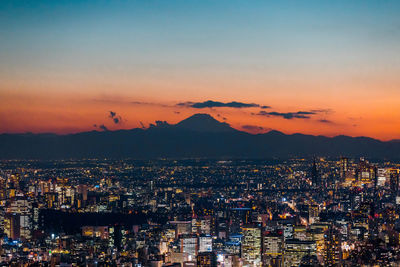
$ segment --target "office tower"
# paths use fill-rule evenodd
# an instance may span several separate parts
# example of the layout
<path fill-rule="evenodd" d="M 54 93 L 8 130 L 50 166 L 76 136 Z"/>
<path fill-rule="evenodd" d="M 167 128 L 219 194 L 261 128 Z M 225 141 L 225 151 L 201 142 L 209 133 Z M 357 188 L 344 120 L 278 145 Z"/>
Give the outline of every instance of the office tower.
<path fill-rule="evenodd" d="M 309 224 L 314 224 L 312 223 L 318 222 L 319 218 L 319 206 L 316 204 L 310 204 L 308 207 L 309 220 Z"/>
<path fill-rule="evenodd" d="M 341 157 L 340 162 L 340 177 L 343 182 L 346 179 L 347 173 L 349 169 L 349 159 L 345 157 Z"/>
<path fill-rule="evenodd" d="M 324 263 L 325 266 L 340 266 L 342 259 L 341 248 L 341 244 L 340 233 L 335 228 L 331 226 L 326 230 L 324 238 L 324 249 L 323 253 Z"/>
<path fill-rule="evenodd" d="M 182 235 L 179 237 L 180 241 L 180 252 L 184 253 L 188 253 L 189 257 L 189 260 L 194 259 L 195 259 L 197 254 L 198 248 L 198 240 L 196 235 L 192 235 L 186 234 L 187 235 Z"/>
<path fill-rule="evenodd" d="M 313 187 L 317 187 L 321 185 L 320 177 L 319 173 L 317 169 L 317 165 L 315 157 L 313 160 L 313 165 L 311 171 L 311 175 L 312 185 Z"/>
<path fill-rule="evenodd" d="M 278 267 L 282 265 L 283 256 L 284 248 L 284 241 L 283 230 L 280 230 L 272 232 L 270 231 L 265 231 L 263 234 L 262 241 L 263 239 L 262 246 L 262 258 L 263 266 L 269 266 Z"/>
<path fill-rule="evenodd" d="M 249 225 L 247 226 L 242 227 L 243 234 L 242 245 L 242 257 L 244 264 L 244 265 L 255 266 L 260 266 L 261 264 L 261 230 L 258 226 Z"/>
<path fill-rule="evenodd" d="M 285 241 L 284 266 L 286 267 L 299 266 L 302 260 L 305 256 L 309 257 L 315 255 L 316 255 L 316 243 L 313 241 L 303 241 L 295 239 L 290 239 Z"/>
<path fill-rule="evenodd" d="M 356 176 L 357 176 L 357 180 L 364 183 L 369 183 L 374 182 L 374 173 L 375 171 L 373 166 L 366 160 L 362 158 L 361 158 L 359 163 L 357 167 Z"/>
<path fill-rule="evenodd" d="M 4 230 L 9 234 L 11 238 L 16 239 L 24 239 L 28 240 L 31 238 L 32 224 L 32 217 L 31 219 L 32 211 L 32 204 L 28 200 L 23 198 L 22 198 L 12 200 L 10 204 L 7 208 L 5 217 L 9 220 L 8 225 L 9 228 Z"/>
<path fill-rule="evenodd" d="M 389 169 L 389 179 L 390 189 L 393 196 L 396 196 L 398 192 L 399 186 L 399 169 Z"/>

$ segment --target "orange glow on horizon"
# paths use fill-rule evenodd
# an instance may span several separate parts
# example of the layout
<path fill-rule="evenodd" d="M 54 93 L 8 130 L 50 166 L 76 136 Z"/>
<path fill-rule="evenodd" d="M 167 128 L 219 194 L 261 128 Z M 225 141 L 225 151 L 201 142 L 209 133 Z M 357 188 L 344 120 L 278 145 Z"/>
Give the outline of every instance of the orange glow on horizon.
<path fill-rule="evenodd" d="M 41 133 L 51 132 L 60 134 L 75 133 L 84 131 L 101 130 L 92 125 L 104 125 L 110 130 L 140 128 L 142 124 L 147 128 L 149 124 L 159 120 L 174 124 L 196 113 L 208 113 L 221 122 L 226 122 L 236 129 L 253 133 L 263 133 L 272 130 L 277 130 L 287 134 L 297 133 L 330 136 L 342 135 L 357 136 L 367 136 L 384 140 L 399 139 L 400 135 L 399 129 L 400 121 L 396 111 L 396 99 L 388 99 L 384 101 L 370 101 L 376 103 L 341 103 L 335 106 L 328 106 L 331 112 L 314 115 L 308 119 L 285 119 L 281 117 L 255 115 L 262 109 L 258 108 L 206 108 L 200 109 L 176 106 L 181 101 L 164 101 L 160 99 L 125 97 L 104 97 L 76 96 L 65 94 L 24 94 L 10 92 L 1 94 L 0 119 L 0 133 L 22 133 L 26 132 Z M 295 103 L 286 101 L 277 101 L 280 105 L 267 101 L 254 101 L 250 99 L 245 103 L 256 103 L 273 106 L 268 111 L 290 112 L 302 110 L 309 110 L 322 109 L 317 105 L 300 106 Z M 117 113 L 122 118 L 121 123 L 116 124 L 108 117 L 111 110 Z"/>

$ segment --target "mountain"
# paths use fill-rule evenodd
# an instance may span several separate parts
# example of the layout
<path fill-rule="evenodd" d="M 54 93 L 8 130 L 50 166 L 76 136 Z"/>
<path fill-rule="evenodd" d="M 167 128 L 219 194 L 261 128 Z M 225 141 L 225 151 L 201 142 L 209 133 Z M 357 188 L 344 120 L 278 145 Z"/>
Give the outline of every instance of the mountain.
<path fill-rule="evenodd" d="M 198 113 L 200 114 L 195 114 L 192 116 L 188 118 L 183 120 L 174 126 L 178 129 L 183 129 L 201 132 L 208 132 L 212 133 L 221 132 L 232 132 L 237 131 L 231 127 L 230 126 L 230 125 L 226 123 L 220 122 L 208 114 L 204 114 Z"/>
<path fill-rule="evenodd" d="M 196 114 L 176 124 L 169 124 L 163 121 L 159 121 L 147 129 L 139 129 L 108 131 L 93 131 L 67 135 L 47 134 L 0 134 L 0 159 L 53 159 L 76 158 L 135 158 L 139 159 L 150 158 L 186 158 L 191 157 L 226 158 L 278 158 L 320 156 L 338 157 L 342 155 L 352 157 L 366 157 L 376 159 L 400 159 L 400 142 L 385 142 L 370 138 L 342 136 L 331 137 L 296 134 L 288 135 L 274 130 L 264 134 L 251 134 L 234 129 L 226 123 L 217 120 L 207 114 Z"/>

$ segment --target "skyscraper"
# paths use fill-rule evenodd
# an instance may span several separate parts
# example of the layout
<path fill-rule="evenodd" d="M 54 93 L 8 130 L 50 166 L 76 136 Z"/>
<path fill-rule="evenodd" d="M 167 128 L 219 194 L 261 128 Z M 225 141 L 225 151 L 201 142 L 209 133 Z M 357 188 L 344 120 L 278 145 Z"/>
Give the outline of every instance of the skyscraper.
<path fill-rule="evenodd" d="M 289 239 L 285 241 L 284 266 L 287 267 L 295 266 L 299 266 L 303 257 L 308 256 L 316 255 L 316 243 L 313 241 L 306 241 L 294 239 Z"/>
<path fill-rule="evenodd" d="M 311 175 L 312 185 L 313 187 L 317 187 L 320 186 L 320 178 L 319 173 L 317 169 L 317 165 L 315 157 L 313 160 L 313 165 L 311 171 Z"/>
<path fill-rule="evenodd" d="M 392 195 L 397 195 L 399 187 L 399 169 L 389 169 L 389 177 L 390 189 L 392 193 Z"/>
<path fill-rule="evenodd" d="M 349 169 L 349 159 L 345 157 L 341 157 L 340 162 L 340 177 L 343 182 L 346 178 L 347 173 Z"/>
<path fill-rule="evenodd" d="M 269 231 L 265 231 L 263 234 L 263 238 L 262 255 L 263 266 L 272 266 L 277 267 L 282 265 L 284 247 L 284 243 L 283 230 L 279 230 L 274 232 Z"/>
<path fill-rule="evenodd" d="M 246 226 L 242 227 L 243 232 L 242 247 L 242 257 L 244 264 L 244 265 L 251 266 L 261 266 L 261 230 L 258 226 L 248 225 L 250 226 Z"/>
<path fill-rule="evenodd" d="M 324 252 L 323 250 L 324 264 L 326 266 L 340 266 L 340 264 L 342 259 L 341 250 L 340 232 L 333 228 L 335 227 L 330 226 L 326 231 L 324 237 Z"/>

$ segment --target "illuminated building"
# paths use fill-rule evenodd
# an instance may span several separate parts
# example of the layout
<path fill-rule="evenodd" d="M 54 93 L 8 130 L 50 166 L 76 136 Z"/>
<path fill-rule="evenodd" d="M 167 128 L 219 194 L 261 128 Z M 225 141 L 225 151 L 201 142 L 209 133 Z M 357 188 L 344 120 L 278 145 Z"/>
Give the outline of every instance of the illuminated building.
<path fill-rule="evenodd" d="M 282 265 L 283 256 L 284 248 L 284 242 L 283 231 L 279 230 L 274 232 L 268 231 L 264 232 L 262 238 L 263 242 L 262 249 L 262 258 L 263 266 L 272 266 L 277 267 Z"/>
<path fill-rule="evenodd" d="M 214 253 L 210 252 L 202 252 L 197 255 L 197 266 L 200 267 L 216 267 L 217 265 L 216 255 Z"/>
<path fill-rule="evenodd" d="M 295 266 L 299 266 L 303 257 L 305 256 L 309 256 L 316 255 L 316 243 L 313 241 L 303 241 L 295 239 L 290 239 L 285 241 L 284 266 L 287 267 Z"/>
<path fill-rule="evenodd" d="M 349 159 L 345 157 L 341 157 L 340 162 L 340 177 L 343 182 L 347 177 L 347 174 L 349 170 Z"/>
<path fill-rule="evenodd" d="M 390 188 L 393 195 L 397 195 L 399 187 L 399 169 L 389 169 L 389 178 Z"/>
<path fill-rule="evenodd" d="M 255 226 L 245 226 L 243 227 L 242 228 L 243 232 L 242 247 L 242 256 L 241 254 L 244 264 L 244 265 L 253 266 L 260 266 L 261 264 L 261 229 Z"/>
<path fill-rule="evenodd" d="M 309 217 L 309 224 L 312 224 L 319 221 L 319 206 L 315 204 L 310 204 L 309 207 L 308 211 Z"/>
<path fill-rule="evenodd" d="M 191 233 L 192 229 L 192 222 L 190 221 L 172 221 L 171 224 L 176 226 L 176 238 L 180 235 L 186 235 Z"/>
<path fill-rule="evenodd" d="M 225 242 L 225 250 L 231 254 L 234 255 L 240 255 L 241 245 L 241 241 L 243 237 L 242 235 L 230 235 L 229 238 L 229 240 Z"/>
<path fill-rule="evenodd" d="M 199 237 L 199 252 L 211 252 L 212 250 L 212 237 L 208 235 L 204 235 Z"/>
<path fill-rule="evenodd" d="M 337 266 L 341 264 L 342 256 L 341 249 L 341 245 L 340 234 L 337 230 L 332 227 L 331 227 L 325 232 L 324 239 L 324 251 L 323 255 L 324 263 L 325 266 Z"/>
<path fill-rule="evenodd" d="M 358 164 L 356 173 L 358 181 L 362 182 L 363 183 L 370 183 L 374 181 L 375 176 L 375 172 L 374 167 L 370 165 L 368 161 L 362 158 Z"/>
<path fill-rule="evenodd" d="M 14 199 L 7 208 L 5 217 L 7 221 L 5 224 L 5 233 L 9 235 L 13 239 L 24 239 L 28 240 L 31 238 L 32 224 L 32 220 L 31 216 L 32 212 L 32 204 L 28 200 L 20 198 L 22 199 Z"/>
<path fill-rule="evenodd" d="M 229 216 L 230 220 L 229 231 L 231 233 L 240 233 L 242 225 L 247 224 L 250 222 L 251 214 L 251 209 L 249 208 L 234 208 L 230 210 Z"/>
<path fill-rule="evenodd" d="M 198 249 L 198 241 L 197 236 L 193 235 L 182 235 L 179 237 L 180 243 L 180 252 L 184 253 L 188 253 L 189 257 L 189 259 L 195 259 Z"/>
<path fill-rule="evenodd" d="M 312 185 L 313 187 L 317 187 L 321 185 L 321 178 L 319 173 L 317 169 L 317 164 L 315 159 L 314 157 L 313 164 L 311 172 L 311 177 Z"/>

